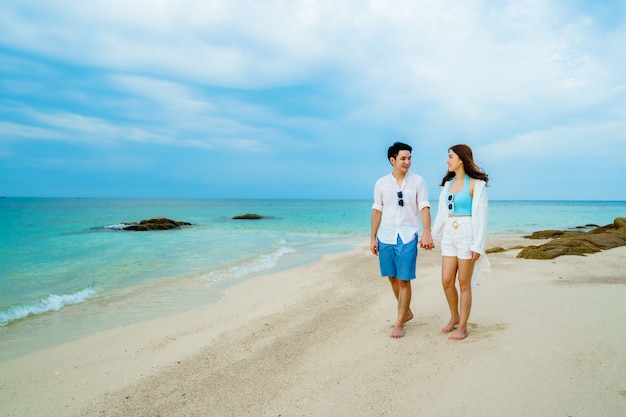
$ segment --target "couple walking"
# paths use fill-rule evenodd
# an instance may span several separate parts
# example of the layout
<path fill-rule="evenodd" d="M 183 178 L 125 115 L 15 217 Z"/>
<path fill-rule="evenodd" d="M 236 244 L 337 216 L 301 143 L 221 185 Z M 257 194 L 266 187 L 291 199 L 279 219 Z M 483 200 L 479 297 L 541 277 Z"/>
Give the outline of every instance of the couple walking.
<path fill-rule="evenodd" d="M 489 269 L 489 263 L 485 255 L 486 224 L 488 199 L 485 187 L 488 180 L 487 174 L 474 163 L 471 147 L 464 145 L 454 145 L 448 151 L 447 170 L 440 185 L 443 187 L 440 195 L 435 222 L 431 231 L 431 219 L 427 185 L 422 177 L 410 172 L 412 146 L 397 141 L 388 150 L 388 158 L 393 171 L 375 183 L 370 249 L 379 259 L 381 275 L 388 277 L 397 302 L 397 318 L 392 329 L 391 338 L 402 338 L 405 334 L 403 325 L 414 317 L 410 308 L 411 294 L 411 282 L 416 276 L 416 263 L 418 247 L 427 250 L 433 249 L 436 241 L 442 248 L 442 285 L 450 310 L 450 320 L 440 332 L 451 333 L 450 340 L 462 340 L 468 336 L 467 325 L 472 303 L 472 283 L 477 277 L 477 272 Z M 420 224 L 423 228 L 423 234 L 419 237 Z"/>

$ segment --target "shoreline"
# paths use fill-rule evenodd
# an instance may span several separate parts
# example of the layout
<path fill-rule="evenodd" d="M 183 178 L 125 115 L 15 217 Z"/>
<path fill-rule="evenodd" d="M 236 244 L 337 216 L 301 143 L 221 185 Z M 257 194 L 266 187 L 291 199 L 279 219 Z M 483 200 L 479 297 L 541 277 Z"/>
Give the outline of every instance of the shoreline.
<path fill-rule="evenodd" d="M 620 322 L 625 313 L 626 280 L 622 272 L 626 246 L 583 257 L 564 256 L 551 260 L 516 259 L 517 249 L 489 255 L 493 272 L 484 275 L 475 291 L 468 340 L 452 342 L 438 332 L 447 321 L 447 306 L 439 283 L 440 251 L 420 251 L 411 305 L 416 317 L 406 325 L 406 336 L 399 340 L 389 338 L 389 326 L 394 318 L 395 302 L 386 279 L 379 276 L 377 261 L 365 243 L 350 251 L 324 256 L 321 260 L 247 280 L 230 287 L 223 301 L 185 313 L 116 329 L 0 363 L 0 404 L 0 416 L 178 415 L 343 415 L 347 416 L 420 414 L 435 416 L 460 415 L 569 415 L 573 416 L 616 415 L 626 407 L 626 345 L 626 331 Z M 502 246 L 506 249 L 529 242 L 524 237 L 490 236 L 486 247 Z"/>
<path fill-rule="evenodd" d="M 318 261 L 328 254 L 340 254 L 355 249 L 363 239 L 345 238 L 327 239 L 320 245 L 313 245 L 304 251 L 296 250 L 287 252 L 265 269 L 258 268 L 256 262 L 265 255 L 257 255 L 242 261 L 236 261 L 209 272 L 190 271 L 150 284 L 124 289 L 116 294 L 107 294 L 80 303 L 64 305 L 60 311 L 50 311 L 20 319 L 21 322 L 7 324 L 18 328 L 14 329 L 0 328 L 7 333 L 7 341 L 0 340 L 0 363 L 110 330 L 177 315 L 220 302 L 232 288 L 245 281 Z M 216 273 L 218 279 L 211 281 L 200 277 Z M 224 280 L 221 275 L 229 276 Z"/>

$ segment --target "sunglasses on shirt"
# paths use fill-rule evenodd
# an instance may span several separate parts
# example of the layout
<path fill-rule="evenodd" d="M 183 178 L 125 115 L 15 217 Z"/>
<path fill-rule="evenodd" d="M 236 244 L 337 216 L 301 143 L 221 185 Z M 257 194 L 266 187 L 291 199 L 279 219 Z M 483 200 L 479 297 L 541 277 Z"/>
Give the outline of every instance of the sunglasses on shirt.
<path fill-rule="evenodd" d="M 447 198 L 448 202 L 448 209 L 449 211 L 453 211 L 454 209 L 454 196 L 453 194 L 449 194 Z"/>
<path fill-rule="evenodd" d="M 404 206 L 403 195 L 402 191 L 398 191 L 397 194 L 399 200 L 398 201 L 399 206 Z"/>

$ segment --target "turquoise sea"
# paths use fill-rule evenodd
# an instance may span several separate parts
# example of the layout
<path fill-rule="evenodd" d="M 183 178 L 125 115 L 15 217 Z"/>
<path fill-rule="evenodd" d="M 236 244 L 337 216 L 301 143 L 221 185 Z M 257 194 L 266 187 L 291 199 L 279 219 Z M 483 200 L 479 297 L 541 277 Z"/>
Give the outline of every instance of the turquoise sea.
<path fill-rule="evenodd" d="M 270 272 L 314 261 L 326 254 L 346 251 L 369 240 L 371 200 L 264 200 L 0 198 L 0 361 L 116 327 L 186 311 L 221 300 L 231 285 Z M 626 216 L 626 202 L 602 201 L 490 201 L 489 235 L 520 235 L 543 229 L 565 229 L 590 224 L 604 225 L 612 222 L 615 217 Z M 192 226 L 166 231 L 136 232 L 119 230 L 120 223 L 163 217 L 192 223 Z M 267 217 L 261 220 L 232 220 L 233 215 L 256 213 Z"/>

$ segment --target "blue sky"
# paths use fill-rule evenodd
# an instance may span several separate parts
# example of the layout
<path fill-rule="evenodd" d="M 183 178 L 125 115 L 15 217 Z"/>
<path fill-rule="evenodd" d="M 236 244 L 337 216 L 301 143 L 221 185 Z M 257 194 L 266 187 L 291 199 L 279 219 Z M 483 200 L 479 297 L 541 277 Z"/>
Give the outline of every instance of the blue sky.
<path fill-rule="evenodd" d="M 463 142 L 473 147 L 476 162 L 490 175 L 490 199 L 555 199 L 626 200 L 623 177 L 626 147 L 626 1 L 563 1 L 342 0 L 247 0 L 55 1 L 5 0 L 0 3 L 0 196 L 255 198 L 371 198 L 374 180 L 390 171 L 385 149 L 397 139 L 414 145 L 412 171 L 424 176 L 434 199 L 445 171 L 448 146 Z"/>

